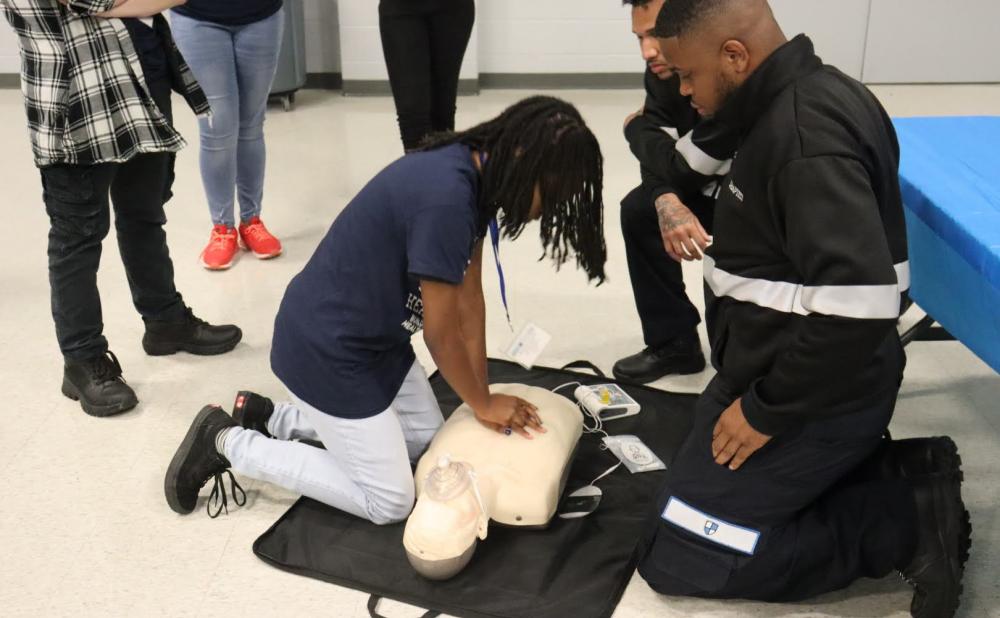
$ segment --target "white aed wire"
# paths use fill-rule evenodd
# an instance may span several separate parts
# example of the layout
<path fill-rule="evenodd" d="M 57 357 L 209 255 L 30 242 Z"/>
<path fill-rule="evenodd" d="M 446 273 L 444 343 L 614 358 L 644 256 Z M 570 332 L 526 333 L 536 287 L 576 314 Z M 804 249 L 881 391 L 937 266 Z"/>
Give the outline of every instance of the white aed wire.
<path fill-rule="evenodd" d="M 590 434 L 602 434 L 606 437 L 610 437 L 608 433 L 603 430 L 603 421 L 597 416 L 590 413 L 580 402 L 576 402 L 577 406 L 580 410 L 584 417 L 584 432 Z M 592 486 L 596 486 L 595 484 L 618 469 L 622 464 L 621 460 L 596 478 L 588 485 Z M 584 386 L 579 382 L 570 382 L 552 389 L 551 392 L 555 393 L 569 386 Z M 600 447 L 601 450 L 607 450 L 607 444 L 602 440 Z M 589 418 L 595 422 L 593 427 L 588 426 L 586 420 Z"/>
<path fill-rule="evenodd" d="M 620 460 L 619 462 L 614 465 L 596 478 L 588 485 L 594 486 L 599 481 L 609 475 L 616 470 L 623 464 Z"/>
<path fill-rule="evenodd" d="M 583 385 L 579 382 L 570 382 L 559 386 L 552 389 L 551 392 L 555 393 L 563 389 L 564 388 L 571 386 L 581 386 Z"/>
<path fill-rule="evenodd" d="M 603 429 L 603 421 L 597 416 L 593 414 L 588 410 L 578 401 L 574 402 L 580 410 L 584 417 L 584 433 L 591 434 L 600 434 L 606 437 L 610 437 L 608 433 Z M 555 393 L 565 388 L 572 386 L 584 386 L 579 382 L 569 382 L 553 388 L 551 392 Z M 588 425 L 586 419 L 591 419 L 593 422 L 593 426 Z M 606 450 L 606 446 L 602 441 L 601 450 Z"/>

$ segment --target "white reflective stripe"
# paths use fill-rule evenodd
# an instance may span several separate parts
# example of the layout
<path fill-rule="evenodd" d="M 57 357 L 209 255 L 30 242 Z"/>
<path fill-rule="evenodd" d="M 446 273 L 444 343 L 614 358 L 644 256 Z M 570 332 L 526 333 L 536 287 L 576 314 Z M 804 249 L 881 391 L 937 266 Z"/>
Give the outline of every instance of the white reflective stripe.
<path fill-rule="evenodd" d="M 748 302 L 787 313 L 807 314 L 800 301 L 801 286 L 790 283 L 747 278 L 732 274 L 717 268 L 714 259 L 704 255 L 704 278 L 716 297 L 729 297 L 739 301 Z"/>
<path fill-rule="evenodd" d="M 673 127 L 661 126 L 660 129 L 675 140 L 679 140 L 680 136 L 678 130 Z"/>
<path fill-rule="evenodd" d="M 900 291 L 897 284 L 883 285 L 841 286 L 802 286 L 801 303 L 807 312 L 858 319 L 897 319 L 900 314 Z"/>
<path fill-rule="evenodd" d="M 693 170 L 703 175 L 707 176 L 726 175 L 730 171 L 731 165 L 731 160 L 719 160 L 712 157 L 700 149 L 692 140 L 692 133 L 689 133 L 678 140 L 676 147 L 677 152 L 682 155 Z"/>
<path fill-rule="evenodd" d="M 708 515 L 694 508 L 675 497 L 671 497 L 662 515 L 662 519 L 709 541 L 753 556 L 761 532 L 752 529 L 741 527 Z"/>
<path fill-rule="evenodd" d="M 778 311 L 803 315 L 814 313 L 857 319 L 895 319 L 899 317 L 901 292 L 908 288 L 908 262 L 895 266 L 899 284 L 847 286 L 806 286 L 794 283 L 742 277 L 717 268 L 714 259 L 705 255 L 704 274 L 706 282 L 717 297 L 728 297 Z M 906 278 L 904 288 L 903 274 Z"/>
<path fill-rule="evenodd" d="M 894 265 L 897 276 L 898 285 L 901 292 L 909 290 L 911 283 L 910 266 L 908 261 Z"/>

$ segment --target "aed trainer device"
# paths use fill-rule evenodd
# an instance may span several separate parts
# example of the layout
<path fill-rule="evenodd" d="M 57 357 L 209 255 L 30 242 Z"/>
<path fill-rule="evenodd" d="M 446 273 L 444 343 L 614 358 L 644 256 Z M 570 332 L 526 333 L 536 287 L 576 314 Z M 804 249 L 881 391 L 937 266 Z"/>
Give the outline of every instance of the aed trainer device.
<path fill-rule="evenodd" d="M 601 421 L 613 420 L 635 415 L 640 412 L 640 405 L 619 386 L 615 384 L 598 384 L 600 385 L 580 386 L 574 391 L 574 395 L 579 403 L 595 418 Z"/>

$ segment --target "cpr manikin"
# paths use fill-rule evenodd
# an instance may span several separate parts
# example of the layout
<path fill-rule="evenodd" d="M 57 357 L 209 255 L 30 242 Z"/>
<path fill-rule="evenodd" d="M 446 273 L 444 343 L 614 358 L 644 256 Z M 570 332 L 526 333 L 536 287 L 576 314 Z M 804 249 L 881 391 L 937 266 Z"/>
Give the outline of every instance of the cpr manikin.
<path fill-rule="evenodd" d="M 417 572 L 430 579 L 447 579 L 461 571 L 471 559 L 478 538 L 486 539 L 489 519 L 508 526 L 545 527 L 553 517 L 568 474 L 573 452 L 582 434 L 583 418 L 576 404 L 564 397 L 544 389 L 522 385 L 492 385 L 491 391 L 525 399 L 538 408 L 546 433 L 532 432 L 534 439 L 529 440 L 517 435 L 506 436 L 486 428 L 477 421 L 470 407 L 465 405 L 458 408 L 440 430 L 419 463 L 415 475 L 417 502 L 405 528 L 403 541 L 409 560 Z"/>

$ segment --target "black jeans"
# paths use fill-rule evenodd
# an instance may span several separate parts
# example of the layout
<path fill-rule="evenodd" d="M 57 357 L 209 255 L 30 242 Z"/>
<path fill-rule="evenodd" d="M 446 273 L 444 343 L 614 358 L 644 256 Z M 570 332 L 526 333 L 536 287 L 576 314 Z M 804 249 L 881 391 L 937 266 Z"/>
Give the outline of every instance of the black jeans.
<path fill-rule="evenodd" d="M 776 437 L 735 472 L 715 463 L 711 453 L 712 431 L 720 415 L 737 397 L 716 377 L 699 400 L 694 428 L 667 472 L 665 486 L 640 547 L 639 572 L 656 591 L 668 595 L 713 598 L 739 598 L 774 602 L 797 601 L 842 588 L 861 577 L 882 577 L 907 565 L 916 547 L 917 527 L 913 488 L 907 480 L 881 480 L 857 474 L 856 469 L 878 448 L 892 415 L 897 392 L 894 388 L 859 406 L 860 410 L 840 417 L 817 421 Z M 676 498 L 711 517 L 761 533 L 752 557 L 720 545 L 660 517 L 671 498 Z M 705 519 L 705 534 L 710 535 L 711 520 Z"/>
<path fill-rule="evenodd" d="M 379 7 L 381 40 L 396 108 L 403 145 L 408 151 L 418 147 L 422 139 L 430 133 L 454 129 L 457 93 L 460 69 L 475 20 L 474 0 L 452 0 L 446 3 L 414 3 L 410 0 L 381 0 Z M 421 4 L 428 4 L 428 8 L 421 8 Z"/>
<path fill-rule="evenodd" d="M 661 347 L 676 337 L 693 333 L 701 320 L 699 313 L 688 297 L 683 279 L 681 265 L 667 254 L 663 244 L 651 189 L 643 185 L 630 192 L 621 202 L 621 222 L 631 283 L 646 345 L 653 348 Z M 688 205 L 709 233 L 711 233 L 712 213 L 710 200 L 692 200 Z"/>
<path fill-rule="evenodd" d="M 144 319 L 174 320 L 184 317 L 185 305 L 174 285 L 174 273 L 166 242 L 164 204 L 171 195 L 174 155 L 169 153 L 140 154 L 126 163 L 90 165 L 56 165 L 40 169 L 47 214 L 50 219 L 48 254 L 52 312 L 59 346 L 66 359 L 81 360 L 103 354 L 109 348 L 103 333 L 102 309 L 97 284 L 97 277 L 102 251 L 102 242 L 110 228 L 110 201 L 113 205 L 118 243 L 135 307 Z M 171 118 L 170 85 L 162 80 L 149 85 L 154 99 L 167 118 Z"/>

